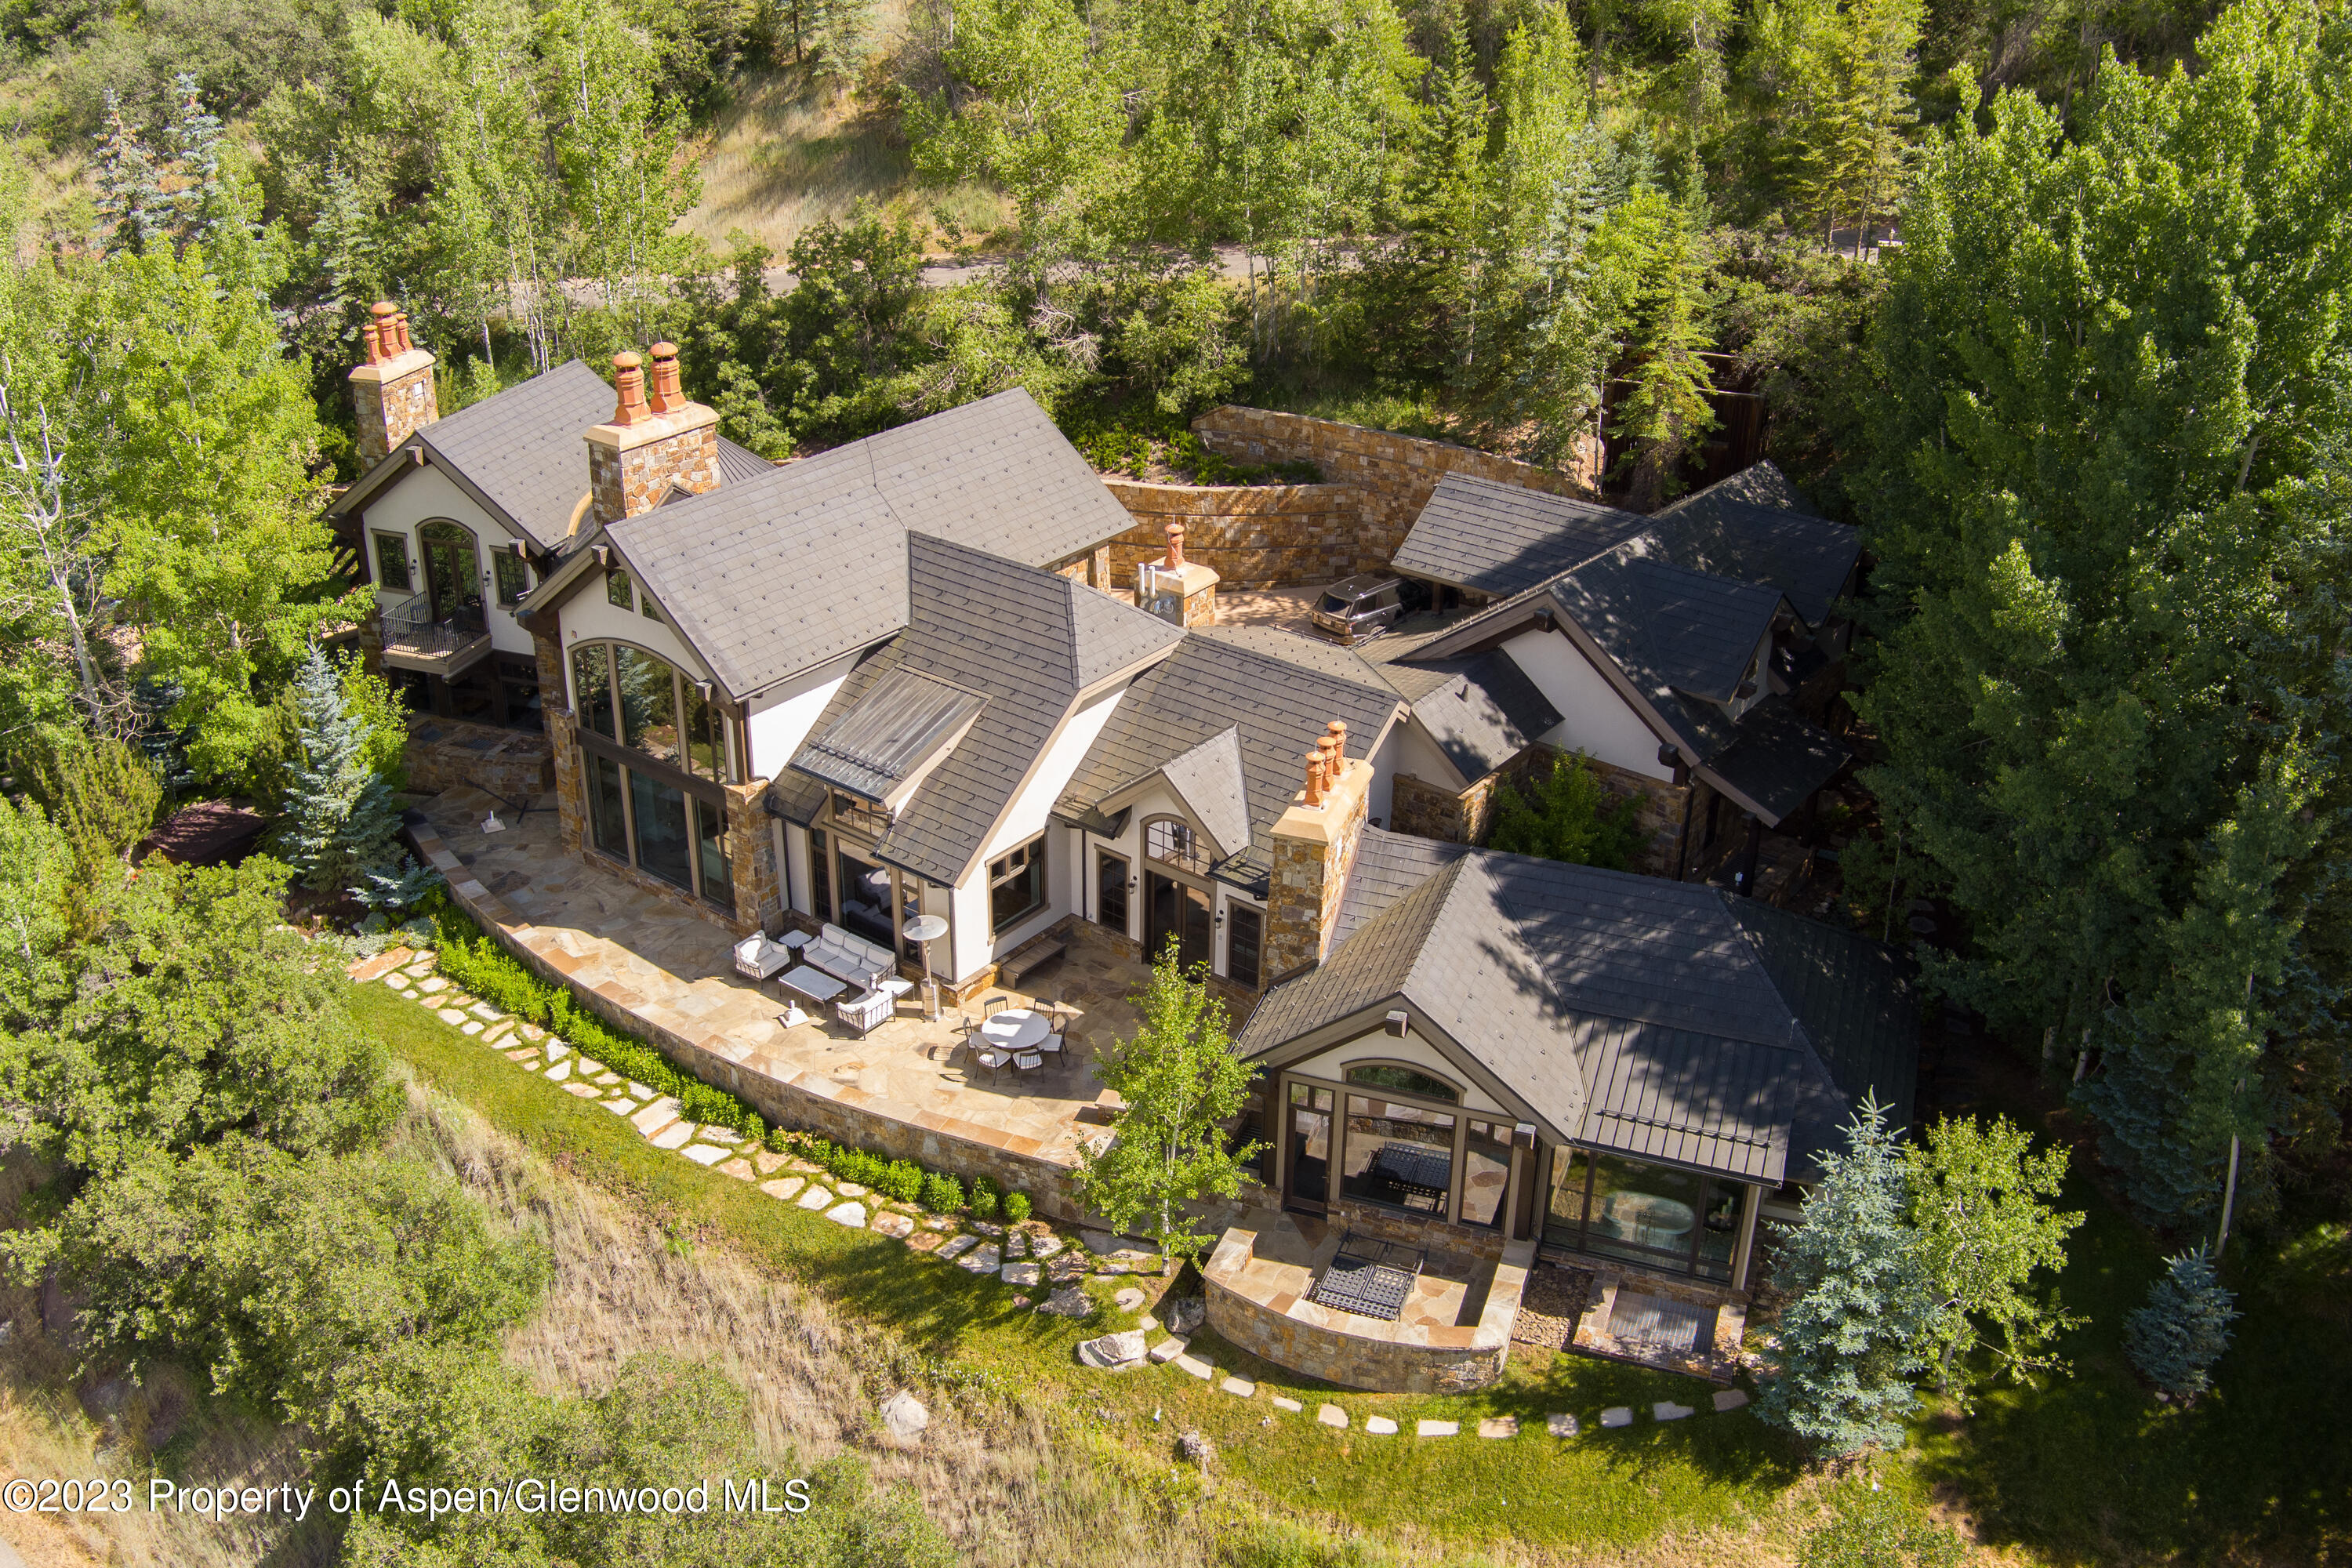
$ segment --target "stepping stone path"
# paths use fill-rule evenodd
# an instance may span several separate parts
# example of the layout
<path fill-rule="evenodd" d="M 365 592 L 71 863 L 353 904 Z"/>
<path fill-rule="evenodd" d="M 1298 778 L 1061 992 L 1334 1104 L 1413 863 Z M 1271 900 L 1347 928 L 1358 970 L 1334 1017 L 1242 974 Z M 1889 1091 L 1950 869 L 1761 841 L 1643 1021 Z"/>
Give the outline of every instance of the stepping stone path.
<path fill-rule="evenodd" d="M 350 966 L 354 982 L 382 981 L 387 989 L 573 1096 L 596 1103 L 627 1121 L 654 1146 L 751 1184 L 768 1196 L 851 1228 L 866 1228 L 1024 1291 L 1055 1286 L 1036 1310 L 1074 1321 L 1094 1315 L 1097 1306 L 1080 1283 L 1087 1275 L 1160 1274 L 1164 1260 L 1156 1249 L 1100 1230 L 1082 1229 L 1074 1240 L 1036 1222 L 1010 1226 L 881 1205 L 862 1184 L 816 1182 L 821 1168 L 793 1155 L 772 1151 L 728 1128 L 684 1121 L 677 1100 L 624 1077 L 540 1026 L 509 1016 L 437 973 L 437 956 L 398 951 Z M 1206 1318 L 1202 1297 L 1166 1300 L 1135 1329 L 1083 1342 L 1076 1349 L 1082 1363 L 1108 1371 L 1171 1363 L 1237 1398 L 1255 1398 L 1257 1386 L 1190 1353 L 1188 1345 Z M 928 1426 L 929 1413 L 910 1392 L 902 1391 L 885 1403 L 879 1413 L 892 1436 L 909 1442 Z M 1475 1422 L 1478 1437 L 1501 1440 L 1520 1435 L 1519 1418 L 1490 1415 Z M 1559 1411 L 1546 1416 L 1545 1430 L 1554 1438 L 1576 1438 L 1583 1431 L 1578 1414 Z M 1748 1406 L 1749 1394 L 1732 1388 L 1711 1391 L 1712 1412 L 1725 1415 Z M 1352 1420 L 1345 1408 L 1327 1401 L 1315 1409 L 1315 1424 L 1345 1432 Z M 1140 1313 L 1150 1301 L 1146 1291 L 1129 1285 L 1111 1297 L 1118 1311 Z M 1659 1423 L 1697 1415 L 1696 1407 L 1662 1399 L 1650 1407 Z M 1459 1420 L 1417 1419 L 1420 1436 L 1458 1436 Z M 1630 1427 L 1635 1419 L 1633 1406 L 1617 1405 L 1600 1412 L 1603 1428 Z M 1366 1434 L 1389 1436 L 1401 1430 L 1395 1418 L 1371 1415 L 1361 1422 Z M 1270 1404 L 1281 1415 L 1304 1415 L 1300 1400 L 1273 1394 Z M 1169 1336 L 1146 1346 L 1162 1319 Z M 1014 1296 L 1015 1306 L 1030 1305 L 1030 1295 Z"/>

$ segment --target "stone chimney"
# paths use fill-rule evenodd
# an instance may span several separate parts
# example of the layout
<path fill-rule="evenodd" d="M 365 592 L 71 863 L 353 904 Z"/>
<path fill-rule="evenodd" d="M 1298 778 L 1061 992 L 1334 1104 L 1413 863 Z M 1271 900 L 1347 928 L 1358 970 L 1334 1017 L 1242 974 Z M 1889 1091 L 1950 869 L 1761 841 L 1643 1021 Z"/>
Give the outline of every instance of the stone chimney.
<path fill-rule="evenodd" d="M 677 345 L 659 342 L 653 345 L 650 386 L 641 356 L 631 351 L 614 355 L 617 404 L 611 422 L 587 430 L 593 516 L 604 526 L 651 510 L 674 487 L 698 495 L 719 485 L 716 411 L 685 397 L 680 388 Z"/>
<path fill-rule="evenodd" d="M 356 418 L 362 472 L 379 463 L 414 432 L 438 420 L 434 354 L 415 347 L 409 337 L 406 316 L 389 301 L 374 303 L 362 332 L 365 361 L 349 373 Z"/>
<path fill-rule="evenodd" d="M 1215 623 L 1215 589 L 1221 576 L 1213 569 L 1197 562 L 1188 562 L 1183 555 L 1184 527 L 1180 521 L 1166 524 L 1167 552 L 1163 561 L 1139 565 L 1136 603 L 1149 612 L 1182 627 Z"/>
<path fill-rule="evenodd" d="M 1274 978 L 1320 962 L 1327 952 L 1367 816 L 1374 769 L 1367 760 L 1349 761 L 1345 754 L 1345 725 L 1335 721 L 1305 755 L 1306 785 L 1274 827 L 1265 940 L 1265 972 Z"/>

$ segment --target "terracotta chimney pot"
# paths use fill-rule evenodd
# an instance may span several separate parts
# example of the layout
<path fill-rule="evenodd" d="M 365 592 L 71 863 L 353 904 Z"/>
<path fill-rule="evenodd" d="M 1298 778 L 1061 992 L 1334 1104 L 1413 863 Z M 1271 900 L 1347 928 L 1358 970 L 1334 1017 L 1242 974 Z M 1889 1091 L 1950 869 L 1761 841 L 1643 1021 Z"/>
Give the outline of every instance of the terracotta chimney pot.
<path fill-rule="evenodd" d="M 1344 721 L 1334 720 L 1328 725 L 1325 741 L 1329 755 L 1329 775 L 1335 784 L 1346 768 L 1346 726 Z"/>
<path fill-rule="evenodd" d="M 1181 568 L 1185 563 L 1183 552 L 1184 526 L 1179 522 L 1170 522 L 1165 527 L 1167 541 L 1167 555 L 1164 563 L 1165 568 L 1171 570 Z"/>
<path fill-rule="evenodd" d="M 1319 748 L 1305 754 L 1306 778 L 1303 804 L 1309 808 L 1319 808 L 1323 802 L 1325 780 L 1325 753 Z"/>
<path fill-rule="evenodd" d="M 613 362 L 616 374 L 617 403 L 612 424 L 620 426 L 633 426 L 646 422 L 652 416 L 646 399 L 641 356 L 632 350 L 614 354 Z"/>
<path fill-rule="evenodd" d="M 414 345 L 410 335 L 408 319 L 404 310 L 396 310 L 393 318 L 397 338 L 397 353 L 404 353 L 413 351 Z"/>
<path fill-rule="evenodd" d="M 368 363 L 380 365 L 397 354 L 395 331 L 392 326 L 392 320 L 397 313 L 397 308 L 389 301 L 379 301 L 371 307 L 371 320 L 364 324 L 362 331 Z"/>
<path fill-rule="evenodd" d="M 659 341 L 651 346 L 652 364 L 651 409 L 657 414 L 668 414 L 684 405 L 685 402 L 680 384 L 677 344 Z"/>

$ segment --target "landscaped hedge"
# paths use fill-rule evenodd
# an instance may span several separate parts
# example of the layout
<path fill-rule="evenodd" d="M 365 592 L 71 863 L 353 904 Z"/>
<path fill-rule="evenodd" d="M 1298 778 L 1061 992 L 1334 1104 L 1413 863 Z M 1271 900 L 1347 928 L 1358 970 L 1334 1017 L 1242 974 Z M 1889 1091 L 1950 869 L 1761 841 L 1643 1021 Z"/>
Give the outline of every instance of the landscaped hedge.
<path fill-rule="evenodd" d="M 919 1203 L 934 1213 L 950 1213 L 969 1206 L 975 1218 L 988 1219 L 996 1213 L 999 1199 L 992 1183 L 984 1176 L 977 1180 L 968 1200 L 963 1184 L 952 1174 L 928 1173 L 911 1160 L 890 1160 L 867 1152 L 837 1144 L 819 1135 L 776 1128 L 767 1133 L 767 1143 L 773 1152 L 793 1153 L 842 1180 L 861 1184 L 896 1202 Z M 1032 1205 L 1025 1195 L 1015 1193 L 1003 1198 L 1004 1215 L 1017 1223 L 1029 1217 Z"/>
<path fill-rule="evenodd" d="M 425 906 L 436 930 L 440 973 L 475 995 L 522 1019 L 547 1028 L 575 1048 L 633 1080 L 677 1099 L 683 1120 L 733 1128 L 747 1136 L 761 1137 L 768 1131 L 758 1110 L 739 1097 L 681 1071 L 654 1047 L 617 1030 L 579 1005 L 567 989 L 544 983 L 499 946 L 447 899 L 436 894 Z"/>

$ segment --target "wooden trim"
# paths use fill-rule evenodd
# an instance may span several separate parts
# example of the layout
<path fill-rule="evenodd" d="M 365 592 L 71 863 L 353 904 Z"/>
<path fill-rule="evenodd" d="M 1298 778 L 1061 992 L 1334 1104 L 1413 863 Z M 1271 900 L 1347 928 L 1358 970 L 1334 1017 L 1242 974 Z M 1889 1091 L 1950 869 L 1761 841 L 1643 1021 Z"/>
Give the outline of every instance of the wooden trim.
<path fill-rule="evenodd" d="M 728 803 L 724 786 L 679 769 L 580 726 L 573 731 L 577 742 L 584 751 L 602 756 L 724 810 Z"/>

